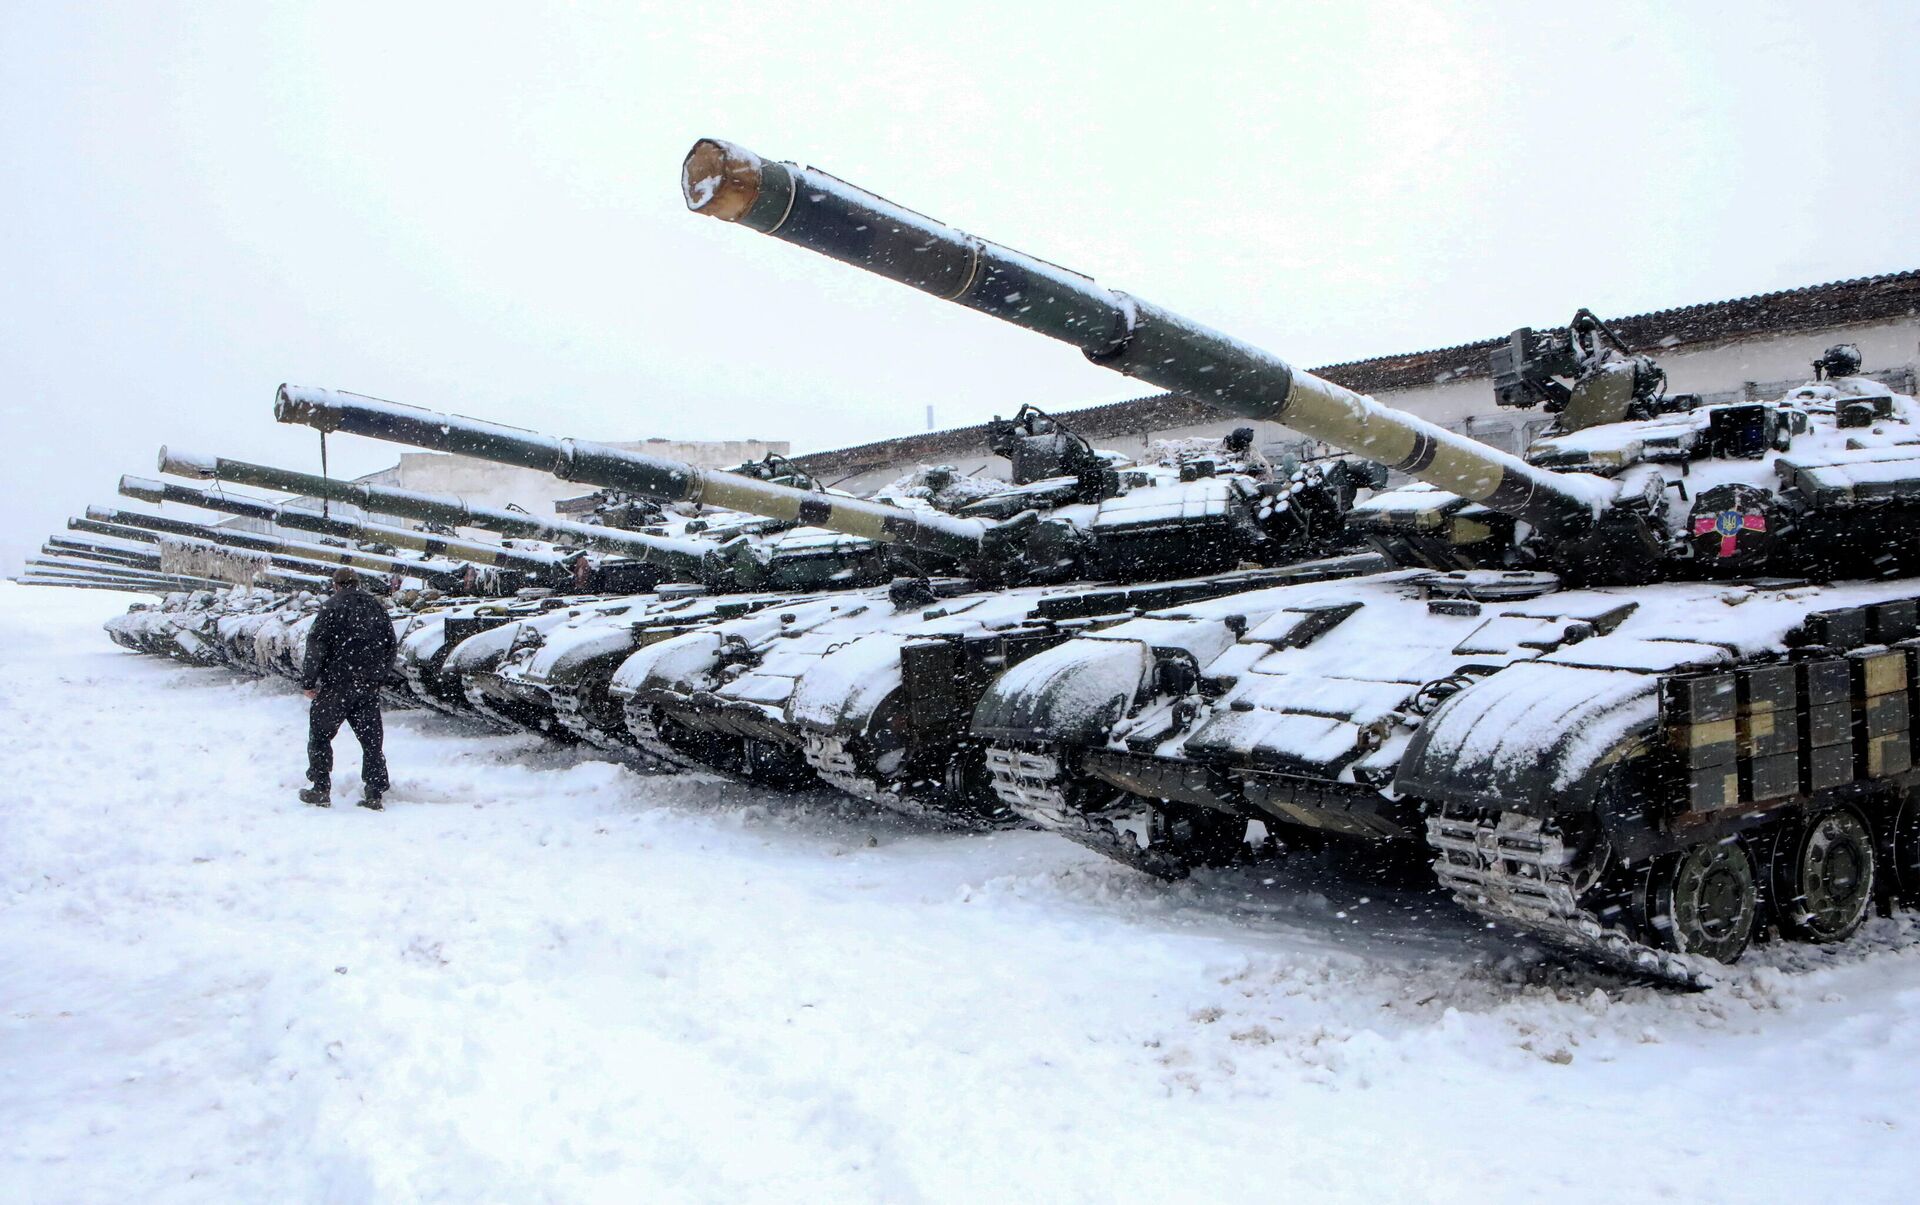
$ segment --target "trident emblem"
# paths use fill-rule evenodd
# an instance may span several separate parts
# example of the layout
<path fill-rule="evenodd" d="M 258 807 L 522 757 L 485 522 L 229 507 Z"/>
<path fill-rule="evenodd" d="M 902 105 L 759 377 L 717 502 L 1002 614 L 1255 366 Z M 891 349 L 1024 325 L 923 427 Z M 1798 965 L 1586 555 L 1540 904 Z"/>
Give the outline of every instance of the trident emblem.
<path fill-rule="evenodd" d="M 1718 553 L 1719 558 L 1731 557 L 1736 553 L 1738 536 L 1743 531 L 1766 532 L 1767 522 L 1764 514 L 1756 511 L 1726 510 L 1713 515 L 1698 516 L 1694 520 L 1693 531 L 1696 536 L 1718 533 L 1721 537 Z"/>

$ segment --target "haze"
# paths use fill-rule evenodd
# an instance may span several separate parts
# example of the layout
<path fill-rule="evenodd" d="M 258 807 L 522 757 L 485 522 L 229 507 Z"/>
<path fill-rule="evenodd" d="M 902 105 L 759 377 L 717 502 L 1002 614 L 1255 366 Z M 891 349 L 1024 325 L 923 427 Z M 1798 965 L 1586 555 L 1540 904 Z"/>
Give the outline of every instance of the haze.
<path fill-rule="evenodd" d="M 907 205 L 1188 313 L 1308 365 L 1441 345 L 1562 321 L 1577 305 L 1622 314 L 1920 265 L 1920 87 L 1911 66 L 1920 26 L 1914 5 L 1298 6 L 1220 4 L 739 6 L 8 5 L 0 48 L 0 306 L 7 467 L 0 475 L 0 568 L 7 569 L 89 502 L 111 502 L 120 472 L 150 473 L 160 443 L 308 469 L 319 465 L 314 433 L 272 423 L 270 397 L 280 381 L 326 385 L 592 439 L 774 437 L 811 451 L 915 430 L 977 421 L 1027 401 L 1063 408 L 1147 393 L 1057 345 L 742 230 L 687 215 L 677 190 L 680 156 L 702 134 L 817 165 Z M 331 441 L 331 470 L 349 476 L 391 464 L 398 449 L 343 436 Z"/>

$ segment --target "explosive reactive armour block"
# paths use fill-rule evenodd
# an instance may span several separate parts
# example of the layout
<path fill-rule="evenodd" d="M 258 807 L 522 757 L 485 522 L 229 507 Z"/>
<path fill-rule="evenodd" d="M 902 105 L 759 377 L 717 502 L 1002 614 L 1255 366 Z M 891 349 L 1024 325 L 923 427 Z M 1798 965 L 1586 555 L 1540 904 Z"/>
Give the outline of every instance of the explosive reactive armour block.
<path fill-rule="evenodd" d="M 1690 770 L 1687 780 L 1687 807 L 1689 811 L 1698 812 L 1712 811 L 1738 805 L 1741 774 L 1734 763 L 1720 765 L 1703 767 Z"/>
<path fill-rule="evenodd" d="M 1853 709 L 1850 702 L 1840 702 L 1809 707 L 1803 717 L 1803 746 L 1808 748 L 1850 744 L 1853 732 Z"/>
<path fill-rule="evenodd" d="M 1802 794 L 1809 794 L 1830 789 L 1854 781 L 1856 768 L 1853 742 L 1812 748 L 1805 751 L 1805 771 L 1803 775 Z"/>
<path fill-rule="evenodd" d="M 1888 649 L 1871 652 L 1850 653 L 1847 658 L 1852 667 L 1853 686 L 1852 695 L 1857 700 L 1906 691 L 1908 687 L 1908 659 L 1905 650 Z"/>
<path fill-rule="evenodd" d="M 1762 802 L 1794 795 L 1799 791 L 1802 778 L 1802 759 L 1798 751 L 1774 756 L 1744 760 L 1740 763 L 1739 786 L 1741 798 L 1746 801 Z"/>
<path fill-rule="evenodd" d="M 1797 714 L 1798 675 L 1794 666 L 1780 665 L 1741 671 L 1738 675 L 1738 732 L 1739 754 L 1742 758 L 1761 758 L 1796 752 L 1802 743 Z"/>
<path fill-rule="evenodd" d="M 1869 638 L 1876 643 L 1891 645 L 1911 638 L 1920 633 L 1920 601 L 1908 599 L 1878 604 L 1871 609 L 1869 615 Z"/>
<path fill-rule="evenodd" d="M 1815 706 L 1847 702 L 1851 696 L 1851 671 L 1847 661 L 1835 658 L 1802 662 L 1798 667 L 1801 675 L 1803 691 L 1807 705 Z"/>
<path fill-rule="evenodd" d="M 1863 701 L 1861 712 L 1861 721 L 1864 737 L 1875 738 L 1905 731 L 1909 728 L 1909 702 L 1907 694 L 1903 692 L 1873 696 Z"/>
<path fill-rule="evenodd" d="M 1849 608 L 1841 610 L 1810 616 L 1803 628 L 1809 643 L 1842 650 L 1856 648 L 1866 643 L 1868 638 L 1868 618 L 1865 608 Z"/>
<path fill-rule="evenodd" d="M 1675 724 L 1668 729 L 1670 747 L 1679 755 L 1682 764 L 1691 769 L 1728 765 L 1735 760 L 1738 750 L 1738 729 L 1736 721 L 1732 718 L 1701 724 Z"/>
<path fill-rule="evenodd" d="M 1883 735 L 1870 737 L 1862 743 L 1859 769 L 1864 777 L 1875 778 L 1904 773 L 1913 767 L 1909 732 L 1901 730 Z"/>
<path fill-rule="evenodd" d="M 1733 719 L 1736 713 L 1737 693 L 1735 676 L 1731 674 L 1712 674 L 1686 678 L 1669 678 L 1662 681 L 1662 711 L 1672 725 L 1698 725 Z"/>

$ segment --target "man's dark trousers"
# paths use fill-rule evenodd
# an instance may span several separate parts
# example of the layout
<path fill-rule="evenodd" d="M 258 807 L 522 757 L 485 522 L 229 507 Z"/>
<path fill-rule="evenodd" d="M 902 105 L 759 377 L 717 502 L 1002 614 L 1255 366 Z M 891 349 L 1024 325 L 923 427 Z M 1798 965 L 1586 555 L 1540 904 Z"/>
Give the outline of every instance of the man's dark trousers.
<path fill-rule="evenodd" d="M 378 692 L 340 691 L 322 689 L 312 702 L 308 748 L 309 764 L 308 777 L 315 787 L 330 790 L 333 755 L 331 743 L 344 722 L 351 729 L 362 748 L 362 768 L 365 792 L 370 796 L 382 795 L 389 787 L 388 770 L 383 751 L 383 729 Z"/>

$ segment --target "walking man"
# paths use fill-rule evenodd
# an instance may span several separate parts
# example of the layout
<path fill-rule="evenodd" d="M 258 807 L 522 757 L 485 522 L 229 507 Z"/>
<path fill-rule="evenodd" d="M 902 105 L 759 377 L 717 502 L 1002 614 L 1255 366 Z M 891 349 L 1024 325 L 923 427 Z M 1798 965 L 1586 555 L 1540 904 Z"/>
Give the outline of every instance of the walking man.
<path fill-rule="evenodd" d="M 383 733 L 378 691 L 391 672 L 396 642 L 392 623 L 380 603 L 360 589 L 357 571 L 344 566 L 333 573 L 333 596 L 323 605 L 309 631 L 301 681 L 311 705 L 308 747 L 310 788 L 299 792 L 301 801 L 323 807 L 330 806 L 333 740 L 343 722 L 350 727 L 362 748 L 364 796 L 359 806 L 379 811 L 390 781 L 383 751 Z"/>

